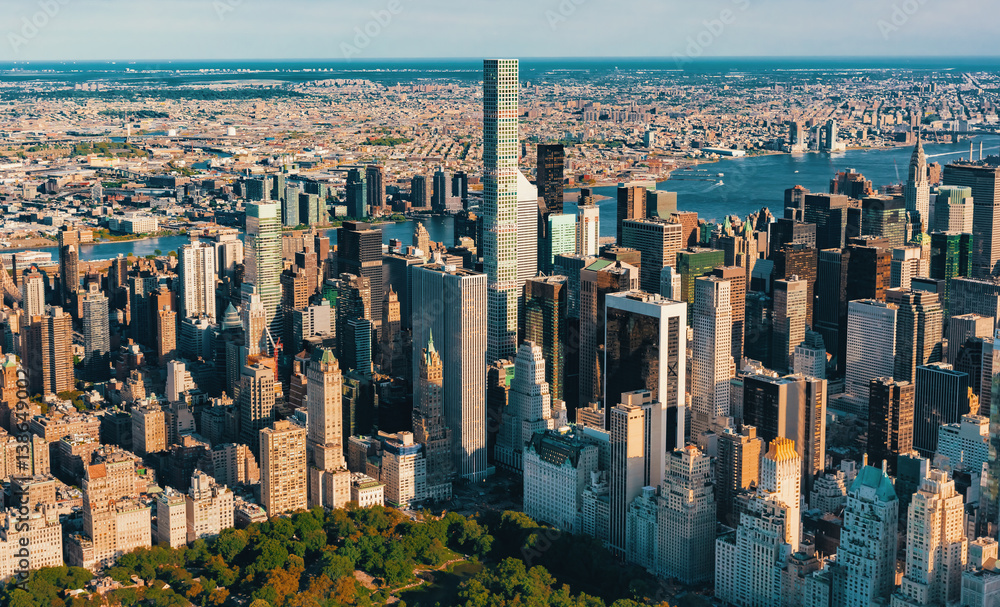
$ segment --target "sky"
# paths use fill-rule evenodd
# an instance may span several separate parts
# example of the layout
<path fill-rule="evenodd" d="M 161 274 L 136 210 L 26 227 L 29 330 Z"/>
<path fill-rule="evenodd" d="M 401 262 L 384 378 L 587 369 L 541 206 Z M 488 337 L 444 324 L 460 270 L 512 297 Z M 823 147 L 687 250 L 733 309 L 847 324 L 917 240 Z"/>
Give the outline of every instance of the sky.
<path fill-rule="evenodd" d="M 996 0 L 299 0 L 1 0 L 0 7 L 0 62 L 93 60 L 462 58 L 491 56 L 528 57 L 568 57 L 905 56 L 995 56 L 1000 54 L 1000 21 Z"/>

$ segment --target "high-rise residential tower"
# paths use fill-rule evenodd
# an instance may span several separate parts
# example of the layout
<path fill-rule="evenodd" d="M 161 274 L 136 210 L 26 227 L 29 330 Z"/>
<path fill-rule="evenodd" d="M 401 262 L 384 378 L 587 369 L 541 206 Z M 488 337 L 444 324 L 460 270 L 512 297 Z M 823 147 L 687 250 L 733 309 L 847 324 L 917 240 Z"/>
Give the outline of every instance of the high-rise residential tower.
<path fill-rule="evenodd" d="M 523 179 L 518 169 L 519 148 L 518 133 L 518 61 L 509 59 L 490 59 L 484 61 L 483 135 L 483 264 L 488 283 L 488 359 L 493 361 L 512 357 L 516 351 L 518 323 L 518 222 L 519 178 Z"/>
<path fill-rule="evenodd" d="M 278 215 L 278 205 L 271 203 L 249 203 L 246 208 L 246 244 L 247 252 L 245 260 L 246 270 L 244 283 L 253 284 L 264 308 L 267 327 L 272 336 L 281 336 L 283 322 L 280 314 L 281 296 L 280 276 L 282 269 L 281 227 Z"/>
<path fill-rule="evenodd" d="M 216 310 L 215 297 L 217 274 L 216 248 L 211 244 L 196 241 L 180 247 L 178 264 L 180 284 L 180 293 L 178 298 L 180 303 L 180 314 L 182 318 L 206 316 L 211 322 L 215 322 Z"/>
<path fill-rule="evenodd" d="M 576 254 L 580 255 L 597 256 L 599 251 L 599 235 L 600 217 L 599 208 L 595 205 L 583 205 L 578 207 L 577 215 L 576 238 Z"/>
<path fill-rule="evenodd" d="M 110 339 L 109 326 L 108 299 L 100 290 L 96 283 L 90 283 L 88 289 L 83 295 L 81 301 L 85 353 L 84 360 L 84 371 L 89 381 L 100 382 L 108 379 L 110 368 Z"/>
<path fill-rule="evenodd" d="M 288 419 L 274 422 L 273 427 L 264 428 L 259 431 L 259 446 L 261 462 L 261 499 L 268 516 L 273 516 L 307 509 L 307 458 L 306 454 L 307 430 Z"/>

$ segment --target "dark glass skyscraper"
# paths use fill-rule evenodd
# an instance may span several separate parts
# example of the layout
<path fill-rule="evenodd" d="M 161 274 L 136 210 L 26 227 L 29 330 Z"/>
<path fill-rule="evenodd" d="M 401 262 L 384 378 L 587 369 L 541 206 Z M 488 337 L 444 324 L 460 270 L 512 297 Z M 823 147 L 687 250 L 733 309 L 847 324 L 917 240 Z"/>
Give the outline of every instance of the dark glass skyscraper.
<path fill-rule="evenodd" d="M 381 337 L 381 325 L 383 296 L 382 237 L 381 230 L 364 223 L 348 221 L 338 230 L 338 262 L 340 271 L 368 278 L 371 282 L 371 319 Z"/>
<path fill-rule="evenodd" d="M 355 219 L 362 219 L 368 215 L 367 206 L 367 195 L 365 177 L 362 175 L 360 170 L 355 168 L 348 171 L 346 187 L 346 197 L 347 215 Z"/>
<path fill-rule="evenodd" d="M 563 144 L 538 144 L 537 149 L 537 178 L 538 196 L 544 200 L 546 214 L 561 214 L 563 210 L 563 186 L 565 153 Z"/>

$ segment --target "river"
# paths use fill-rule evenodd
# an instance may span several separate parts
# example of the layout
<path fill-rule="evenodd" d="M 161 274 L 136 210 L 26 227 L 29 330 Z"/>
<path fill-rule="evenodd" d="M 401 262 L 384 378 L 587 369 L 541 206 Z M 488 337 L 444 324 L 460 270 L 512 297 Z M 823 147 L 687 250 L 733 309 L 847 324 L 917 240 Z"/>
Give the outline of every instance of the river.
<path fill-rule="evenodd" d="M 831 178 L 839 171 L 851 168 L 862 172 L 875 188 L 905 181 L 912 147 L 887 149 L 853 150 L 835 154 L 812 153 L 791 155 L 785 154 L 724 159 L 698 167 L 706 170 L 675 171 L 671 179 L 658 184 L 658 189 L 678 192 L 678 208 L 683 211 L 695 211 L 706 220 L 720 220 L 727 215 L 745 216 L 766 206 L 777 216 L 781 216 L 784 190 L 799 184 L 815 192 L 827 192 Z M 87 261 L 112 259 L 119 254 L 141 256 L 174 251 L 190 240 L 185 236 L 170 236 L 135 241 L 82 245 L 80 259 Z M 610 198 L 598 203 L 601 217 L 600 236 L 616 236 L 616 186 L 596 187 L 594 192 Z M 925 144 L 928 161 L 944 164 L 969 155 L 969 141 L 957 144 Z M 449 217 L 429 217 L 422 220 L 432 240 L 454 245 L 454 220 Z M 414 221 L 382 225 L 383 242 L 398 238 L 405 245 L 412 244 Z M 983 142 L 984 154 L 996 154 L 1000 147 L 1000 136 L 973 137 L 975 153 L 979 152 L 979 141 Z M 566 203 L 565 213 L 576 213 L 576 204 Z M 39 249 L 53 254 L 53 261 L 58 258 L 57 248 Z M 336 241 L 335 230 L 327 230 L 332 240 Z"/>

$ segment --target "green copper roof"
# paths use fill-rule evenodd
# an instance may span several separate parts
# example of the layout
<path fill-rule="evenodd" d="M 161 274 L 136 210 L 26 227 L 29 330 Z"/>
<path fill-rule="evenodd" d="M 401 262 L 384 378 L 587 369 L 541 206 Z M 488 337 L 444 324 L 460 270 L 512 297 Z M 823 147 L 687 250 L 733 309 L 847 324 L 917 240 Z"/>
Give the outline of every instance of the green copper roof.
<path fill-rule="evenodd" d="M 872 466 L 864 466 L 860 471 L 851 487 L 852 492 L 858 491 L 863 487 L 867 487 L 876 490 L 876 495 L 879 500 L 884 502 L 896 500 L 897 498 L 892 482 L 888 475 L 879 468 Z"/>
<path fill-rule="evenodd" d="M 585 269 L 593 271 L 598 271 L 605 268 L 614 263 L 612 260 L 604 259 L 599 259 Z"/>

